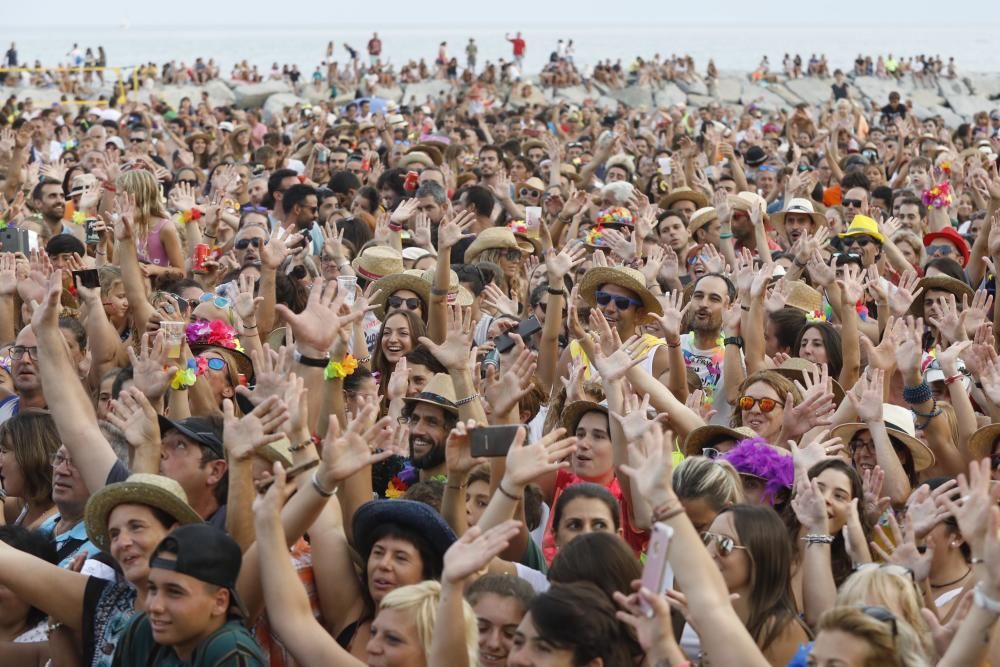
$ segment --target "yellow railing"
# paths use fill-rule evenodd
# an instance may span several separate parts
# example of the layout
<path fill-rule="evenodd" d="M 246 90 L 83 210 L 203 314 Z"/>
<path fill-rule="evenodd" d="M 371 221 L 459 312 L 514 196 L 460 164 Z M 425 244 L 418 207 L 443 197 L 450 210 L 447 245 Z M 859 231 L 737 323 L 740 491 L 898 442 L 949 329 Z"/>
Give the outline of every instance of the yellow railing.
<path fill-rule="evenodd" d="M 127 101 L 126 86 L 122 83 L 126 78 L 131 79 L 131 88 L 133 93 L 139 90 L 138 67 L 132 68 L 131 76 L 123 77 L 123 67 L 109 67 L 81 66 L 79 67 L 43 67 L 39 68 L 19 67 L 12 68 L 0 67 L 0 81 L 6 73 L 66 73 L 103 72 L 107 71 L 114 72 L 116 76 L 115 87 L 119 91 L 117 103 L 122 104 Z M 65 104 L 107 105 L 107 100 L 66 100 Z"/>

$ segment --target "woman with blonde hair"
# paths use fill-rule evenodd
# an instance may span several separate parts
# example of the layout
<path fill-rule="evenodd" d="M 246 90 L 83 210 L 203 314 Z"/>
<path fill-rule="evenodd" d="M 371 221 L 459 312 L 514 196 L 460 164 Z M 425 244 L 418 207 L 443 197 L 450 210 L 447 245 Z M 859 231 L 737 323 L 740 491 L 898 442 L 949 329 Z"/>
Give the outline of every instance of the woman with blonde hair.
<path fill-rule="evenodd" d="M 466 264 L 489 262 L 501 267 L 500 286 L 505 296 L 523 304 L 527 302 L 526 285 L 526 277 L 524 273 L 524 258 L 532 252 L 520 245 L 514 234 L 508 227 L 493 227 L 485 230 L 479 234 L 465 252 L 464 258 Z"/>
<path fill-rule="evenodd" d="M 116 183 L 119 192 L 126 196 L 131 207 L 132 232 L 136 245 L 137 254 L 145 275 L 150 278 L 165 277 L 182 278 L 184 274 L 184 254 L 179 233 L 164 208 L 159 184 L 151 172 L 144 169 L 134 169 L 121 174 Z"/>
<path fill-rule="evenodd" d="M 818 634 L 810 653 L 808 664 L 817 667 L 867 667 L 871 666 L 888 667 L 924 667 L 930 664 L 921 654 L 919 643 L 911 626 L 884 607 L 869 606 L 865 607 L 836 607 L 824 613 L 818 625 Z"/>
<path fill-rule="evenodd" d="M 913 232 L 906 229 L 900 229 L 891 236 L 893 242 L 899 250 L 908 264 L 910 264 L 918 273 L 926 260 L 926 253 L 922 241 L 918 235 Z"/>
<path fill-rule="evenodd" d="M 931 639 L 931 631 L 920 612 L 925 605 L 923 596 L 919 588 L 915 583 L 913 571 L 898 565 L 870 563 L 860 566 L 839 588 L 836 599 L 836 606 L 862 606 L 873 605 L 887 608 L 898 618 L 903 620 L 912 627 L 916 634 L 924 655 L 931 656 L 934 650 Z"/>
<path fill-rule="evenodd" d="M 692 456 L 684 459 L 673 471 L 673 486 L 689 518 L 699 532 L 707 529 L 721 511 L 736 504 L 745 502 L 742 485 L 738 472 L 728 462 L 700 456 Z"/>

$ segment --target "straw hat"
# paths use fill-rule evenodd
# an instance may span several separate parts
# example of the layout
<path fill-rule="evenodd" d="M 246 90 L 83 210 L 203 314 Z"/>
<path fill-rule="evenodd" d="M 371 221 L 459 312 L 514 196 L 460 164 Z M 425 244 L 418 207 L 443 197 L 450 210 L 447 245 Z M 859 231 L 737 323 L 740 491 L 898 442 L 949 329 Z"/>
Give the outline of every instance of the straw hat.
<path fill-rule="evenodd" d="M 990 424 L 976 430 L 970 437 L 968 443 L 968 449 L 975 461 L 992 455 L 995 440 L 1000 436 L 1000 424 Z"/>
<path fill-rule="evenodd" d="M 924 317 L 924 298 L 929 290 L 937 290 L 949 292 L 955 296 L 956 302 L 960 307 L 964 295 L 971 301 L 976 292 L 966 283 L 946 275 L 936 275 L 920 279 L 918 288 L 923 290 L 911 305 L 910 312 L 914 317 Z"/>
<path fill-rule="evenodd" d="M 291 443 L 286 436 L 275 442 L 256 448 L 253 452 L 258 455 L 271 464 L 278 462 L 286 469 L 293 465 L 293 461 L 291 449 Z"/>
<path fill-rule="evenodd" d="M 798 357 L 790 357 L 777 368 L 774 371 L 793 381 L 797 381 L 804 386 L 804 377 L 806 371 L 814 373 L 818 370 L 818 366 L 812 362 Z M 831 378 L 832 388 L 835 404 L 839 406 L 845 397 L 845 392 L 843 388 L 836 379 Z"/>
<path fill-rule="evenodd" d="M 631 179 L 635 173 L 635 167 L 633 158 L 626 154 L 617 154 L 608 159 L 605 163 L 605 174 L 613 167 L 618 167 L 626 171 L 628 178 Z"/>
<path fill-rule="evenodd" d="M 422 153 L 429 157 L 435 166 L 440 166 L 443 162 L 443 154 L 444 146 L 436 142 L 423 142 L 416 145 L 407 152 L 410 153 Z"/>
<path fill-rule="evenodd" d="M 85 526 L 88 537 L 101 551 L 108 552 L 110 548 L 110 541 L 108 537 L 108 521 L 110 513 L 118 506 L 124 504 L 135 504 L 144 505 L 164 511 L 182 525 L 201 522 L 202 518 L 188 505 L 186 494 L 178 482 L 172 479 L 156 474 L 134 473 L 125 481 L 107 485 L 92 495 L 88 501 L 85 510 Z"/>
<path fill-rule="evenodd" d="M 708 206 L 697 209 L 691 217 L 689 223 L 689 233 L 693 238 L 695 231 L 705 226 L 718 219 L 718 215 L 716 209 L 711 206 Z"/>
<path fill-rule="evenodd" d="M 608 418 L 608 407 L 590 401 L 578 400 L 571 403 L 564 408 L 562 416 L 562 427 L 566 428 L 569 436 L 575 434 L 580 419 L 586 414 L 590 412 L 599 412 Z"/>
<path fill-rule="evenodd" d="M 521 188 L 525 187 L 540 193 L 544 193 L 546 188 L 544 183 L 539 177 L 532 176 L 525 181 L 515 184 L 515 192 L 519 192 Z"/>
<path fill-rule="evenodd" d="M 770 216 L 770 218 L 777 232 L 782 236 L 786 235 L 784 222 L 785 216 L 789 213 L 796 213 L 807 214 L 811 218 L 817 229 L 822 226 L 827 226 L 827 221 L 823 214 L 816 211 L 811 200 L 806 198 L 793 198 L 788 203 L 784 209 Z"/>
<path fill-rule="evenodd" d="M 729 195 L 727 199 L 731 209 L 735 211 L 741 211 L 745 213 L 750 214 L 754 206 L 762 207 L 765 212 L 765 219 L 769 220 L 768 214 L 766 213 L 767 203 L 765 199 L 756 193 L 744 191 L 734 195 Z"/>
<path fill-rule="evenodd" d="M 817 311 L 822 311 L 822 294 L 801 280 L 795 280 L 786 282 L 789 287 L 789 291 L 786 301 L 786 306 L 792 307 L 811 315 Z"/>
<path fill-rule="evenodd" d="M 521 146 L 521 153 L 525 155 L 533 148 L 538 148 L 545 149 L 545 144 L 541 141 L 537 139 L 528 139 L 523 142 Z"/>
<path fill-rule="evenodd" d="M 659 200 L 657 204 L 662 210 L 669 210 L 674 203 L 681 200 L 693 201 L 698 209 L 703 208 L 709 205 L 709 201 L 706 195 L 699 191 L 694 190 L 688 187 L 677 187 Z"/>
<path fill-rule="evenodd" d="M 434 163 L 431 157 L 422 151 L 417 151 L 406 154 L 399 159 L 397 165 L 400 168 L 405 168 L 412 164 L 419 164 L 427 168 L 434 167 Z"/>
<path fill-rule="evenodd" d="M 935 457 L 931 449 L 924 443 L 915 437 L 915 429 L 912 412 L 905 408 L 893 404 L 883 403 L 883 416 L 886 428 L 890 437 L 903 444 L 910 452 L 913 458 L 915 470 L 919 472 L 934 465 Z M 846 446 L 852 440 L 855 434 L 859 431 L 868 429 L 868 425 L 863 423 L 847 423 L 836 427 L 831 432 L 831 437 L 840 437 Z M 975 438 L 976 433 L 971 437 Z"/>
<path fill-rule="evenodd" d="M 448 374 L 442 373 L 436 373 L 417 396 L 404 398 L 404 403 L 408 404 L 419 403 L 425 403 L 442 408 L 446 411 L 458 415 L 458 408 L 455 404 L 456 398 L 453 382 Z"/>
<path fill-rule="evenodd" d="M 373 286 L 373 292 L 380 292 L 369 303 L 383 312 L 388 298 L 400 290 L 408 290 L 418 294 L 425 306 L 429 303 L 431 285 L 420 278 L 424 272 L 420 270 L 411 269 L 385 276 L 376 281 Z"/>
<path fill-rule="evenodd" d="M 586 303 L 593 307 L 598 307 L 596 299 L 596 293 L 601 286 L 609 284 L 615 285 L 633 292 L 643 303 L 643 307 L 647 313 L 663 314 L 662 307 L 658 300 L 645 286 L 645 279 L 641 272 L 632 268 L 615 266 L 617 267 L 595 267 L 588 270 L 584 275 L 580 283 L 580 293 Z"/>
<path fill-rule="evenodd" d="M 214 137 L 208 133 L 202 132 L 195 132 L 185 137 L 185 143 L 188 145 L 189 149 L 194 142 L 199 139 L 209 142 L 213 141 Z"/>
<path fill-rule="evenodd" d="M 880 244 L 885 242 L 885 238 L 879 230 L 877 222 L 873 219 L 867 216 L 861 215 L 856 215 L 851 222 L 847 230 L 839 235 L 840 238 L 848 238 L 852 236 L 869 236 L 877 240 Z"/>
<path fill-rule="evenodd" d="M 473 263 L 478 255 L 489 249 L 516 249 L 524 251 L 517 242 L 512 230 L 506 227 L 491 227 L 481 232 L 468 247 L 465 252 L 464 257 L 466 263 Z"/>
<path fill-rule="evenodd" d="M 690 432 L 685 440 L 683 450 L 685 456 L 694 456 L 701 455 L 704 448 L 711 447 L 722 440 L 731 439 L 737 442 L 745 439 L 757 437 L 756 433 L 751 428 L 743 426 L 734 428 L 718 425 L 706 425 L 697 428 Z"/>
<path fill-rule="evenodd" d="M 366 279 L 373 281 L 394 273 L 400 273 L 404 271 L 403 259 L 401 252 L 386 246 L 371 246 L 365 250 L 352 261 L 352 266 L 357 274 Z"/>
<path fill-rule="evenodd" d="M 457 303 L 460 307 L 470 307 L 475 299 L 471 292 L 460 283 L 458 275 L 455 271 L 450 271 L 447 300 L 449 304 Z M 420 273 L 420 279 L 425 284 L 429 294 L 435 278 L 435 269 L 429 269 Z"/>

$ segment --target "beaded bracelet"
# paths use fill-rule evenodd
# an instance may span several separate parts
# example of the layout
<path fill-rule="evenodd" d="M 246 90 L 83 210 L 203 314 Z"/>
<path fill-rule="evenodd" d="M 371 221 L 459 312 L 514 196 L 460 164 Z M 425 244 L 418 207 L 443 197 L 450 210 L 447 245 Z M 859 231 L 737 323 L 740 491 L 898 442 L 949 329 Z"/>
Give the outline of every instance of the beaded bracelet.
<path fill-rule="evenodd" d="M 817 544 L 832 544 L 835 538 L 831 535 L 819 534 L 808 534 L 800 539 L 808 545 Z"/>
<path fill-rule="evenodd" d="M 921 384 L 913 387 L 904 387 L 902 394 L 903 400 L 910 404 L 918 404 L 933 400 L 933 394 L 927 382 L 922 380 Z"/>

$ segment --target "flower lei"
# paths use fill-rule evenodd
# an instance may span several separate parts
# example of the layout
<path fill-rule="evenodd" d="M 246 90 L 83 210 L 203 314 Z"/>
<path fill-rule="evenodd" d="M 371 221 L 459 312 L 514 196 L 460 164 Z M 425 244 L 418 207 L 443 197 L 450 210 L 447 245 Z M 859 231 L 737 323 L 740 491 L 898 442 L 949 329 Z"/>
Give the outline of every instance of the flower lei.
<path fill-rule="evenodd" d="M 185 332 L 188 344 L 211 344 L 243 352 L 243 348 L 238 338 L 238 334 L 234 328 L 221 320 L 214 320 L 210 322 L 206 321 L 195 322 L 187 325 Z"/>
<path fill-rule="evenodd" d="M 196 221 L 201 219 L 203 214 L 200 210 L 196 208 L 192 208 L 181 212 L 181 218 L 182 222 L 186 223 L 192 221 L 192 220 Z"/>
<path fill-rule="evenodd" d="M 353 374 L 358 366 L 358 360 L 348 353 L 341 361 L 330 360 L 324 371 L 324 376 L 326 380 L 336 379 L 340 379 Z"/>
<path fill-rule="evenodd" d="M 397 499 L 403 497 L 407 489 L 413 484 L 419 481 L 419 471 L 408 462 L 405 467 L 395 476 L 391 479 L 386 489 L 385 497 L 389 499 Z M 447 474 L 440 474 L 432 477 L 430 481 L 436 481 L 447 483 Z"/>
<path fill-rule="evenodd" d="M 946 181 L 933 186 L 931 189 L 922 191 L 921 199 L 925 205 L 936 209 L 940 209 L 951 205 L 952 199 L 950 188 L 950 184 Z"/>
<path fill-rule="evenodd" d="M 528 230 L 526 224 L 523 220 L 513 220 L 507 226 L 516 234 L 527 234 Z"/>
<path fill-rule="evenodd" d="M 187 361 L 187 366 L 182 369 L 178 369 L 171 380 L 171 388 L 175 390 L 180 390 L 185 389 L 195 384 L 197 380 L 197 376 L 202 372 L 196 374 L 195 370 L 199 365 L 193 358 Z"/>
<path fill-rule="evenodd" d="M 586 232 L 585 243 L 589 245 L 602 247 L 606 245 L 603 238 L 604 226 L 599 223 Z"/>
<path fill-rule="evenodd" d="M 0 230 L 3 230 L 7 228 L 9 223 L 4 219 L 0 217 Z"/>
<path fill-rule="evenodd" d="M 633 223 L 633 215 L 629 209 L 622 207 L 610 207 L 599 212 L 596 221 L 600 224 L 607 224 L 612 223 L 631 226 Z"/>
<path fill-rule="evenodd" d="M 82 225 L 86 222 L 87 216 L 83 211 L 75 211 L 72 216 L 72 222 L 77 225 Z"/>

